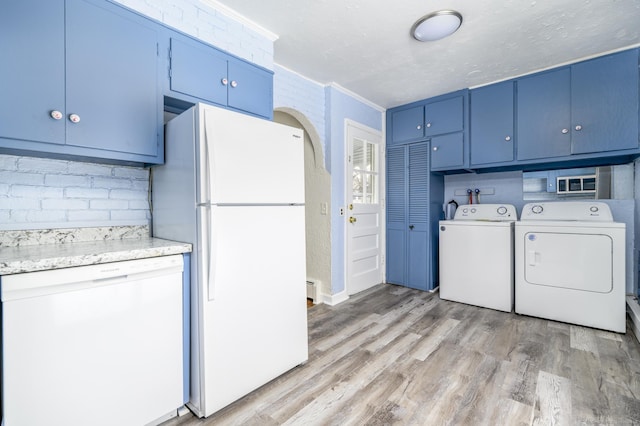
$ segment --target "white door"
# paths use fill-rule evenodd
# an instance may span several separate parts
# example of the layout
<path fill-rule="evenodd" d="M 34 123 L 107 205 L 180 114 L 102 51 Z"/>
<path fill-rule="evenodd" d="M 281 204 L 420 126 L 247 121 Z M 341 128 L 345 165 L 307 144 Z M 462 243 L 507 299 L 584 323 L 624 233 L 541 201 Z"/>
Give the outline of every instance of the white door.
<path fill-rule="evenodd" d="M 379 132 L 352 122 L 347 122 L 347 186 L 346 191 L 347 209 L 345 213 L 346 220 L 347 256 L 347 267 L 346 288 L 349 295 L 355 294 L 382 282 L 382 246 L 381 183 L 382 173 L 381 136 Z"/>

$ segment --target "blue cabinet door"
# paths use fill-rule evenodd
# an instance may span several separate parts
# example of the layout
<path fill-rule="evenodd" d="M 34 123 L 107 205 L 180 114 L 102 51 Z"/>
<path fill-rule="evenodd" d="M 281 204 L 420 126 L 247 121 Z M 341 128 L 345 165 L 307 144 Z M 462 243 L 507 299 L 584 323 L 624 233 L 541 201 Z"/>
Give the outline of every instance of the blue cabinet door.
<path fill-rule="evenodd" d="M 3 2 L 0 17 L 0 55 L 3 64 L 0 68 L 0 138 L 45 142 L 49 144 L 65 144 L 65 118 L 55 120 L 50 116 L 51 111 L 59 111 L 64 115 L 65 110 L 64 57 L 64 1 L 60 0 L 43 1 L 39 0 L 24 0 L 18 1 Z"/>
<path fill-rule="evenodd" d="M 463 132 L 431 137 L 431 170 L 446 170 L 460 168 L 464 167 L 464 136 Z"/>
<path fill-rule="evenodd" d="M 514 161 L 514 83 L 510 81 L 475 89 L 470 92 L 470 128 L 471 166 L 497 163 Z"/>
<path fill-rule="evenodd" d="M 424 123 L 424 106 L 416 106 L 408 109 L 392 112 L 391 123 L 392 123 L 391 136 L 390 144 L 403 143 L 409 141 L 418 140 L 424 137 L 424 131 L 423 127 Z"/>
<path fill-rule="evenodd" d="M 407 286 L 425 291 L 429 288 L 430 268 L 429 239 L 430 232 L 429 219 L 429 206 L 430 202 L 429 183 L 429 143 L 423 143 L 408 145 L 408 180 L 407 219 L 408 223 L 407 272 Z"/>
<path fill-rule="evenodd" d="M 636 49 L 576 64 L 571 67 L 571 94 L 572 110 L 571 129 L 572 139 L 571 154 L 580 154 L 638 148 L 638 51 Z"/>
<path fill-rule="evenodd" d="M 206 101 L 226 106 L 228 81 L 227 59 L 226 55 L 211 47 L 187 38 L 179 39 L 173 36 L 170 41 L 171 49 L 171 69 L 170 86 L 171 90 L 199 98 Z"/>
<path fill-rule="evenodd" d="M 159 121 L 158 32 L 135 14 L 124 16 L 106 8 L 81 0 L 67 0 L 66 15 L 66 33 L 67 145 L 155 157 L 162 151 Z M 81 120 L 77 124 L 68 119 L 73 114 L 77 114 Z"/>
<path fill-rule="evenodd" d="M 386 184 L 387 188 L 386 209 L 386 225 L 387 263 L 386 272 L 387 282 L 404 285 L 407 260 L 406 254 L 407 248 L 407 224 L 406 211 L 407 189 L 407 165 L 405 155 L 406 149 L 404 145 L 397 147 L 389 147 L 387 152 Z"/>
<path fill-rule="evenodd" d="M 518 125 L 517 134 L 517 160 L 523 160 L 540 159 L 544 158 L 566 156 L 571 154 L 570 109 L 570 68 L 563 68 L 558 70 L 519 79 L 517 83 L 517 121 Z"/>
<path fill-rule="evenodd" d="M 463 131 L 464 105 L 464 96 L 456 96 L 452 98 L 425 104 L 425 117 L 424 132 L 425 136 L 438 135 L 454 132 Z"/>
<path fill-rule="evenodd" d="M 228 62 L 229 89 L 228 90 L 228 106 L 268 118 L 272 118 L 273 112 L 273 75 L 268 72 L 243 61 L 233 59 Z"/>
<path fill-rule="evenodd" d="M 429 178 L 429 145 L 425 142 L 389 148 L 387 152 L 387 282 L 424 290 L 429 289 L 431 276 L 430 240 L 429 209 L 430 201 Z"/>

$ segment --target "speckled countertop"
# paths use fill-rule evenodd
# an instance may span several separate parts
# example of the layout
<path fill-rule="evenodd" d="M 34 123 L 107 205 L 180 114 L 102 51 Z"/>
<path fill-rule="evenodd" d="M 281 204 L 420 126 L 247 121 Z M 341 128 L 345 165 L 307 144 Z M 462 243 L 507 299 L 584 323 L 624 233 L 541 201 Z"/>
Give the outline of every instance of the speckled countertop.
<path fill-rule="evenodd" d="M 77 233 L 72 230 L 58 230 L 28 231 L 29 236 L 24 232 L 12 231 L 13 235 L 9 238 L 0 234 L 0 276 L 14 274 L 97 264 L 186 253 L 191 252 L 191 244 L 149 237 L 146 229 L 123 232 L 121 227 L 115 228 L 93 228 L 96 232 L 90 232 L 86 227 Z"/>

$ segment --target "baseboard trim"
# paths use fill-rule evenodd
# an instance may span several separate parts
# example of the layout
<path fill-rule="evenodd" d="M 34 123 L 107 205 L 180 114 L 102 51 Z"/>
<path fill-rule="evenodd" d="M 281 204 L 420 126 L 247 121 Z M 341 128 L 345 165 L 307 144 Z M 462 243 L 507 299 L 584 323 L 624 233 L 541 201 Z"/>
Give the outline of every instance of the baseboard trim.
<path fill-rule="evenodd" d="M 346 291 L 342 291 L 342 292 L 333 295 L 327 294 L 321 294 L 319 299 L 323 303 L 327 304 L 331 306 L 334 306 L 345 301 L 349 299 L 349 297 Z"/>

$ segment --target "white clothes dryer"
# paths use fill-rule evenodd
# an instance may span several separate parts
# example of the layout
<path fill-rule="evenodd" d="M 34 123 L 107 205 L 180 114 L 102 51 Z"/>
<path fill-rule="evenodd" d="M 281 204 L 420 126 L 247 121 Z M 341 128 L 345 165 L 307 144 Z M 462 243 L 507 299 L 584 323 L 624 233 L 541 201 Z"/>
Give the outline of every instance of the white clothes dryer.
<path fill-rule="evenodd" d="M 518 217 L 514 205 L 500 204 L 461 205 L 457 210 L 453 220 L 439 221 L 439 287 L 440 297 L 444 299 L 502 311 L 511 312 L 513 308 L 514 293 L 513 242 L 514 223 Z"/>
<path fill-rule="evenodd" d="M 520 221 L 515 224 L 515 266 L 516 272 L 515 295 L 515 313 L 625 333 L 625 223 L 615 223 L 609 206 L 601 202 L 569 202 L 546 202 L 525 204 Z"/>

